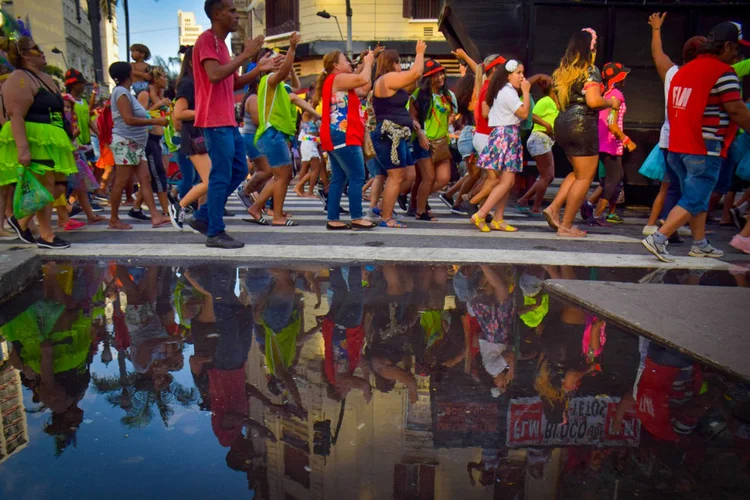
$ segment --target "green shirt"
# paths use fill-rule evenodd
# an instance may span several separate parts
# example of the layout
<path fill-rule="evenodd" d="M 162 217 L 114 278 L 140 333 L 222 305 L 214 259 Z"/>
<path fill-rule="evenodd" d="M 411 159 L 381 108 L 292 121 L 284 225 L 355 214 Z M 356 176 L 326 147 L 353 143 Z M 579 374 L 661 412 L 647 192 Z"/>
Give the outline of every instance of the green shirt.
<path fill-rule="evenodd" d="M 267 99 L 268 85 L 268 74 L 261 78 L 258 89 L 259 115 L 259 125 L 255 135 L 255 142 L 256 144 L 266 129 L 272 127 L 290 137 L 294 136 L 296 132 L 296 120 L 297 116 L 296 107 L 291 101 L 286 85 L 282 83 L 276 86 L 269 106 Z"/>
<path fill-rule="evenodd" d="M 428 139 L 433 140 L 441 139 L 448 136 L 449 123 L 451 114 L 457 110 L 458 106 L 455 94 L 449 90 L 451 98 L 451 103 L 446 102 L 446 98 L 443 94 L 437 93 L 432 93 L 432 106 L 425 119 L 424 127 L 425 133 Z M 416 100 L 419 94 L 419 88 L 413 94 L 413 98 Z"/>
<path fill-rule="evenodd" d="M 532 118 L 532 113 L 529 113 L 527 119 L 521 121 L 520 125 L 522 131 L 531 131 L 534 125 Z M 535 106 L 535 102 L 532 96 L 530 94 L 530 109 L 533 110 Z M 523 96 L 520 96 L 521 101 L 523 102 Z"/>
<path fill-rule="evenodd" d="M 746 59 L 737 63 L 732 66 L 736 73 L 739 79 L 742 79 L 750 74 L 750 59 Z"/>
<path fill-rule="evenodd" d="M 559 113 L 557 106 L 552 98 L 548 96 L 545 96 L 537 102 L 533 109 L 532 114 L 545 121 L 551 125 L 554 129 L 554 122 Z M 539 124 L 535 123 L 532 130 L 546 133 L 546 128 Z"/>
<path fill-rule="evenodd" d="M 79 134 L 77 138 L 80 145 L 87 145 L 91 143 L 90 126 L 90 112 L 88 103 L 82 99 L 74 104 L 74 110 L 78 122 Z"/>

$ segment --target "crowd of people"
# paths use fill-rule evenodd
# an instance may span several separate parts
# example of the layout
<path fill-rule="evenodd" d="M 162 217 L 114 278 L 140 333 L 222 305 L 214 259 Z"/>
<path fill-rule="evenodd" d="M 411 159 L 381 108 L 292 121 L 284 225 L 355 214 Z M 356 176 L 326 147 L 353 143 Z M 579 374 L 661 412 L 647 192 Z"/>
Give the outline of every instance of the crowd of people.
<path fill-rule="evenodd" d="M 65 231 L 79 229 L 83 223 L 69 217 L 70 201 L 86 214 L 90 225 L 104 220 L 95 213 L 102 202 L 111 205 L 109 228 L 118 231 L 133 228 L 118 217 L 121 204 L 130 205 L 129 218 L 150 221 L 153 227 L 189 228 L 206 236 L 208 247 L 232 249 L 245 245 L 225 232 L 226 201 L 234 193 L 245 205 L 250 223 L 285 227 L 299 225 L 283 208 L 288 189 L 296 177 L 295 194 L 301 197 L 318 196 L 325 205 L 328 230 L 363 230 L 407 227 L 404 216 L 421 221 L 437 221 L 428 202 L 433 195 L 482 232 L 517 232 L 505 219 L 505 211 L 531 158 L 539 174 L 514 207 L 532 217 L 543 217 L 559 237 L 585 237 L 587 232 L 573 225 L 578 213 L 587 225 L 604 226 L 623 222 L 615 210 L 624 187 L 623 156 L 637 147 L 623 130 L 627 110 L 624 87 L 630 69 L 618 61 L 595 66 L 599 44 L 596 31 L 588 27 L 574 33 L 554 74 L 526 76 L 522 61 L 496 53 L 476 63 L 461 48 L 454 53 L 466 71 L 450 91 L 443 65 L 425 56 L 428 45 L 418 41 L 412 68 L 403 71 L 399 52 L 380 46 L 352 61 L 338 49 L 325 55 L 321 75 L 309 89 L 301 89 L 293 65 L 300 36 L 292 33 L 286 54 L 265 48 L 263 35 L 247 41 L 239 54 L 232 58 L 224 39 L 239 28 L 238 13 L 230 0 L 206 0 L 204 9 L 212 24 L 185 53 L 174 91 L 162 68 L 149 66 L 150 50 L 140 43 L 130 47 L 134 63 L 116 62 L 108 70 L 116 86 L 99 110 L 83 101 L 84 77 L 73 68 L 66 75 L 64 96 L 45 72 L 45 55 L 30 36 L 6 39 L 2 48 L 8 56 L 2 90 L 6 123 L 0 133 L 0 200 L 12 231 L 24 242 L 48 249 L 70 246 L 52 230 L 52 206 L 58 210 L 58 225 Z M 750 143 L 738 129 L 750 128 L 750 112 L 742 100 L 739 76 L 750 74 L 750 60 L 741 60 L 737 46 L 746 44 L 739 23 L 721 22 L 706 35 L 686 41 L 680 68 L 661 50 L 661 29 L 666 14 L 653 14 L 648 21 L 652 29 L 652 54 L 665 90 L 665 122 L 656 152 L 661 152 L 661 188 L 644 231 L 643 245 L 660 260 L 672 262 L 666 244 L 692 233 L 690 256 L 719 258 L 725 254 L 706 240 L 707 213 L 724 200 L 721 223 L 739 227 L 730 246 L 750 254 L 750 225 L 743 220 L 750 206 L 745 181 L 736 175 Z M 32 218 L 12 216 L 11 191 L 25 169 L 30 169 L 56 200 L 35 213 L 38 236 L 31 234 Z M 543 209 L 545 195 L 555 175 L 554 147 L 560 148 L 572 165 L 550 205 Z M 171 190 L 166 173 L 173 152 L 182 175 L 178 187 Z M 235 111 L 235 90 L 246 89 L 239 113 Z M 348 196 L 349 222 L 342 221 L 342 195 Z M 95 167 L 91 156 L 94 136 L 99 141 L 99 159 Z M 598 172 L 599 187 L 585 199 Z M 542 97 L 535 101 L 531 90 L 536 86 Z"/>

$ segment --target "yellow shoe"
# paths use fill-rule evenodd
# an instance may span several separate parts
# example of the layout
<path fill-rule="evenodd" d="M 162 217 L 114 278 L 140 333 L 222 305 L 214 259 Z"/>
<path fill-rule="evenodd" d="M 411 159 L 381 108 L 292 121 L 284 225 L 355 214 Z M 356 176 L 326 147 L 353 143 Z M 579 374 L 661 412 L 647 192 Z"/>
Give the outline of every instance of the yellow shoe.
<path fill-rule="evenodd" d="M 476 214 L 470 218 L 470 220 L 482 233 L 490 232 L 490 228 L 488 227 L 484 218 L 480 219 L 478 218 Z"/>
<path fill-rule="evenodd" d="M 493 220 L 490 224 L 490 229 L 493 230 L 507 232 L 517 232 L 518 229 L 504 222 L 504 220 Z"/>

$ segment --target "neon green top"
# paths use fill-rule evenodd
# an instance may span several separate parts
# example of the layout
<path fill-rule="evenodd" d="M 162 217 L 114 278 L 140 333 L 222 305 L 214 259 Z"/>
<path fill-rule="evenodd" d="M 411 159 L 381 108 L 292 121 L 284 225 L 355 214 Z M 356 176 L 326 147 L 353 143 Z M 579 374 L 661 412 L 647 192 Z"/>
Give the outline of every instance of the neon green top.
<path fill-rule="evenodd" d="M 74 104 L 74 111 L 77 117 L 79 132 L 78 139 L 80 145 L 87 145 L 91 143 L 90 124 L 90 111 L 88 103 L 82 99 Z"/>
<path fill-rule="evenodd" d="M 267 129 L 271 127 L 291 137 L 295 135 L 296 131 L 296 121 L 297 115 L 296 106 L 292 103 L 285 85 L 281 84 L 277 85 L 271 99 L 270 110 L 267 102 L 268 82 L 269 75 L 264 75 L 260 81 L 258 89 L 258 102 L 264 104 L 259 107 L 259 124 L 255 136 L 255 144 Z"/>
<path fill-rule="evenodd" d="M 277 375 L 277 362 L 281 363 L 284 369 L 288 369 L 294 360 L 296 353 L 296 343 L 301 324 L 301 317 L 299 311 L 294 310 L 291 323 L 279 332 L 275 332 L 263 322 L 261 323 L 265 331 L 265 356 L 268 368 L 271 374 Z"/>
<path fill-rule="evenodd" d="M 432 104 L 430 112 L 426 115 L 424 126 L 425 133 L 428 139 L 432 140 L 436 140 L 444 138 L 448 135 L 448 131 L 451 114 L 458 109 L 456 97 L 454 93 L 449 90 L 452 102 L 448 103 L 444 95 L 439 93 L 432 93 Z M 420 89 L 416 89 L 412 95 L 415 100 L 417 99 Z"/>
<path fill-rule="evenodd" d="M 521 319 L 528 327 L 533 328 L 537 327 L 543 320 L 549 311 L 549 295 L 545 293 L 542 296 L 542 302 L 535 308 L 520 316 Z M 533 297 L 524 296 L 524 306 L 528 306 L 536 304 L 536 299 Z"/>
<path fill-rule="evenodd" d="M 545 96 L 537 102 L 533 108 L 532 114 L 545 121 L 551 125 L 554 130 L 554 122 L 559 113 L 559 111 L 553 99 L 548 96 Z M 546 133 L 546 128 L 539 124 L 535 123 L 534 124 L 532 131 L 536 131 Z"/>

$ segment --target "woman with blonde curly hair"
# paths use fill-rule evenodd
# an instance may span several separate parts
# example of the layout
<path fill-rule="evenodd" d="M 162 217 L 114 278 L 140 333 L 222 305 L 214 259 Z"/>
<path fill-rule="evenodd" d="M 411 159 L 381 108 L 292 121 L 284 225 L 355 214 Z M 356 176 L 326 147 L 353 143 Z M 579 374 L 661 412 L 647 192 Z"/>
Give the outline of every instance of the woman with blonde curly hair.
<path fill-rule="evenodd" d="M 557 142 L 564 150 L 573 167 L 573 172 L 566 177 L 551 205 L 542 212 L 551 228 L 557 231 L 558 236 L 573 237 L 584 237 L 586 233 L 573 226 L 573 220 L 581 205 L 597 170 L 599 153 L 598 126 L 598 111 L 607 108 L 619 109 L 620 101 L 615 98 L 607 99 L 603 98 L 603 81 L 600 73 L 594 64 L 596 54 L 597 34 L 592 28 L 586 28 L 573 34 L 559 66 L 552 75 L 560 110 L 554 124 L 554 128 Z M 563 203 L 567 203 L 562 223 L 559 214 Z"/>
<path fill-rule="evenodd" d="M 17 39 L 0 39 L 0 47 L 7 55 L 9 63 L 16 68 L 4 84 L 2 91 L 4 108 L 9 119 L 0 130 L 0 185 L 16 184 L 23 169 L 29 169 L 55 198 L 65 193 L 67 186 L 66 176 L 79 172 L 73 155 L 74 147 L 66 132 L 63 116 L 64 101 L 58 88 L 52 77 L 44 72 L 47 61 L 43 51 L 30 36 L 21 36 Z M 36 213 L 40 234 L 36 240 L 29 229 L 30 216 L 20 219 L 13 217 L 8 221 L 23 242 L 50 249 L 67 248 L 70 244 L 55 235 L 52 228 L 51 215 L 52 204 L 48 204 Z"/>

